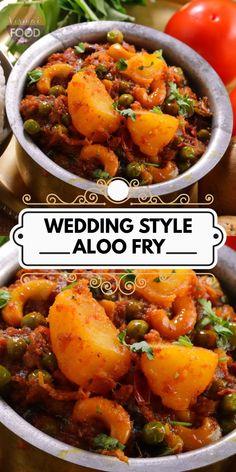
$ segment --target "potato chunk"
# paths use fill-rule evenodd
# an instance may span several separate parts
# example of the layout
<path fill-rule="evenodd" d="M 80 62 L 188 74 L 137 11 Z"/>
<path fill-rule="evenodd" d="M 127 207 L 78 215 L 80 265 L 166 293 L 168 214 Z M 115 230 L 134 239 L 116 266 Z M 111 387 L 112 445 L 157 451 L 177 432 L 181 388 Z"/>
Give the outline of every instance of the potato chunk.
<path fill-rule="evenodd" d="M 146 272 L 142 270 L 136 270 L 136 292 L 149 302 L 157 305 L 163 308 L 170 308 L 176 297 L 177 296 L 182 297 L 187 295 L 190 291 L 197 279 L 197 278 L 193 270 L 189 269 L 180 269 L 174 271 L 170 269 L 163 269 L 159 270 L 154 270 Z M 145 284 L 141 282 L 145 280 Z"/>
<path fill-rule="evenodd" d="M 172 344 L 159 344 L 154 347 L 154 360 L 148 360 L 147 356 L 143 354 L 141 360 L 141 368 L 147 379 L 151 390 L 153 393 L 160 396 L 164 405 L 175 410 L 186 410 L 207 387 L 212 380 L 217 366 L 218 357 L 213 351 L 198 347 L 188 347 Z"/>
<path fill-rule="evenodd" d="M 126 61 L 127 65 L 126 69 L 121 71 L 122 74 L 129 77 L 131 79 L 136 83 L 142 86 L 146 87 L 150 86 L 154 78 L 159 77 L 164 73 L 167 69 L 166 63 L 159 57 L 157 53 L 150 54 L 146 52 L 142 52 L 134 55 Z"/>
<path fill-rule="evenodd" d="M 103 393 L 114 387 L 115 382 L 129 370 L 130 362 L 130 353 L 127 348 L 120 343 L 117 337 L 118 331 L 107 316 L 104 309 L 93 297 L 87 286 L 88 280 L 81 280 L 71 289 L 65 290 L 58 294 L 50 310 L 49 319 L 50 333 L 53 351 L 56 355 L 59 366 L 64 375 L 70 380 L 80 386 L 97 393 Z"/>
<path fill-rule="evenodd" d="M 87 70 L 80 71 L 74 75 L 68 86 L 68 106 L 70 115 L 74 126 L 78 132 L 87 137 L 91 138 L 95 132 L 107 133 L 109 134 L 114 132 L 118 129 L 120 122 L 120 115 L 113 107 L 113 102 L 104 85 L 97 77 L 95 71 L 87 69 Z"/>
<path fill-rule="evenodd" d="M 149 156 L 154 157 L 173 139 L 178 128 L 179 122 L 177 118 L 166 114 L 159 114 L 149 111 L 141 111 L 136 112 L 136 120 L 134 121 L 129 117 L 126 123 L 133 140 L 143 153 Z"/>

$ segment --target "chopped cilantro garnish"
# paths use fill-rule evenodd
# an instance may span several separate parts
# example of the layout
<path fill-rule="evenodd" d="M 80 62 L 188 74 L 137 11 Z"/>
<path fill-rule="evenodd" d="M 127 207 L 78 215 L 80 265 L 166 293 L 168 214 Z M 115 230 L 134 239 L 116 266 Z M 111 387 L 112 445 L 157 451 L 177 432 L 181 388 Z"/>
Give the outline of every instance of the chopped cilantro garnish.
<path fill-rule="evenodd" d="M 43 75 L 43 71 L 38 69 L 36 69 L 29 72 L 28 71 L 27 77 L 28 81 L 28 85 L 31 85 L 37 82 L 42 76 Z"/>
<path fill-rule="evenodd" d="M 134 111 L 130 108 L 125 109 L 121 110 L 120 110 L 118 106 L 118 102 L 113 102 L 113 105 L 112 105 L 115 110 L 119 112 L 119 114 L 125 117 L 130 117 L 134 122 L 136 119 L 136 115 Z"/>
<path fill-rule="evenodd" d="M 83 42 L 80 42 L 79 44 L 74 47 L 75 51 L 78 53 L 84 53 L 85 49 L 85 46 Z"/>
<path fill-rule="evenodd" d="M 9 291 L 5 290 L 0 290 L 0 309 L 2 309 L 8 302 L 11 298 L 11 295 Z"/>
<path fill-rule="evenodd" d="M 126 335 L 126 330 L 119 332 L 118 337 L 119 341 L 128 348 L 131 352 L 138 353 L 146 353 L 148 359 L 151 360 L 154 358 L 153 352 L 153 348 L 145 341 L 138 342 L 131 345 L 131 344 L 126 343 L 125 339 Z"/>
<path fill-rule="evenodd" d="M 192 427 L 192 423 L 188 422 L 176 421 L 170 421 L 168 422 L 172 425 L 178 425 L 188 427 Z"/>
<path fill-rule="evenodd" d="M 163 113 L 160 107 L 159 106 L 155 106 L 151 111 L 158 114 L 162 114 Z"/>
<path fill-rule="evenodd" d="M 229 321 L 224 319 L 217 316 L 213 309 L 210 301 L 205 299 L 198 299 L 198 303 L 200 304 L 203 309 L 203 317 L 200 322 L 200 327 L 204 327 L 210 324 L 215 332 L 218 334 L 217 346 L 224 349 L 229 349 L 230 345 L 230 341 L 227 339 L 233 335 L 232 331 L 230 329 Z"/>
<path fill-rule="evenodd" d="M 193 344 L 190 339 L 187 335 L 183 335 L 185 336 L 180 336 L 176 342 L 176 344 L 181 345 L 181 346 L 192 347 L 193 345 Z"/>
<path fill-rule="evenodd" d="M 162 282 L 161 281 L 160 277 L 155 277 L 157 278 L 153 279 L 153 282 L 158 283 Z"/>
<path fill-rule="evenodd" d="M 107 172 L 103 170 L 98 168 L 93 171 L 93 178 L 100 179 L 104 179 L 106 180 L 110 178 L 111 176 Z"/>
<path fill-rule="evenodd" d="M 124 58 L 120 58 L 116 63 L 117 68 L 121 71 L 125 70 L 128 66 L 128 65 L 125 59 Z"/>
<path fill-rule="evenodd" d="M 118 449 L 124 450 L 125 446 L 117 440 L 117 439 L 102 433 L 101 433 L 94 438 L 93 444 L 96 450 L 97 449 L 104 450 L 108 450 L 112 451 Z"/>
<path fill-rule="evenodd" d="M 169 103 L 175 100 L 179 106 L 179 113 L 185 117 L 188 117 L 190 112 L 193 110 L 194 102 L 195 101 L 188 97 L 183 95 L 178 91 L 177 86 L 174 82 L 169 82 L 168 84 L 170 89 L 170 93 L 167 99 L 167 103 Z"/>

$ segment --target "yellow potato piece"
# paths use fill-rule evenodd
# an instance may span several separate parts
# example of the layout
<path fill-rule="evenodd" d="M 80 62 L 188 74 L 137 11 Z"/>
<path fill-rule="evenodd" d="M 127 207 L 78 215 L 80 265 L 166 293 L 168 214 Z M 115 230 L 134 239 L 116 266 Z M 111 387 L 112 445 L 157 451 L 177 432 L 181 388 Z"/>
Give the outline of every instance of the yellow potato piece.
<path fill-rule="evenodd" d="M 131 79 L 136 83 L 142 86 L 149 87 L 154 78 L 164 73 L 167 68 L 166 63 L 159 57 L 157 53 L 150 54 L 146 52 L 141 52 L 133 55 L 130 59 L 126 60 L 127 65 L 126 69 L 121 71 L 121 74 L 127 76 Z"/>
<path fill-rule="evenodd" d="M 120 115 L 113 107 L 113 101 L 102 82 L 97 78 L 96 73 L 92 70 L 87 69 L 87 70 L 80 71 L 74 75 L 68 86 L 68 106 L 72 121 L 74 126 L 78 132 L 87 137 L 91 138 L 95 132 L 112 133 L 118 129 L 120 122 Z"/>
<path fill-rule="evenodd" d="M 190 291 L 197 279 L 196 275 L 192 269 L 178 269 L 174 271 L 170 269 L 162 269 L 160 270 L 150 270 L 146 272 L 142 270 L 135 270 L 136 278 L 136 292 L 149 302 L 163 308 L 170 308 L 176 297 L 177 296 L 181 297 L 187 295 Z"/>
<path fill-rule="evenodd" d="M 141 111 L 136 112 L 136 120 L 134 121 L 129 117 L 127 121 L 127 126 L 135 144 L 139 146 L 140 150 L 145 154 L 152 157 L 156 156 L 174 137 L 179 125 L 178 119 L 172 116 L 165 114 L 159 114 L 149 111 Z"/>
<path fill-rule="evenodd" d="M 186 410 L 207 387 L 212 380 L 217 366 L 218 357 L 213 351 L 198 347 L 188 347 L 171 344 L 162 344 L 154 346 L 154 359 L 150 361 L 144 353 L 141 358 L 141 368 L 148 381 L 151 391 L 155 394 L 160 396 L 163 404 L 169 408 L 176 410 Z"/>
<path fill-rule="evenodd" d="M 104 309 L 93 297 L 87 286 L 87 280 L 81 280 L 71 289 L 65 290 L 58 294 L 50 310 L 49 319 L 50 333 L 53 351 L 56 356 L 60 369 L 67 378 L 82 387 L 90 391 L 98 393 L 102 393 L 112 388 L 111 384 L 128 372 L 130 364 L 130 353 L 128 349 L 120 343 L 117 337 L 119 332 L 107 316 Z"/>

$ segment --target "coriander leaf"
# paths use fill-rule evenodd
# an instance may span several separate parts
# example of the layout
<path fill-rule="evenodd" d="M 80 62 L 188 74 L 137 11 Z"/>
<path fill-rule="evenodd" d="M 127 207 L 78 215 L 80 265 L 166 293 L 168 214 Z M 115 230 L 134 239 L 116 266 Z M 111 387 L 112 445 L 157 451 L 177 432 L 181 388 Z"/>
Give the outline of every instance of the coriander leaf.
<path fill-rule="evenodd" d="M 126 343 L 125 339 L 127 331 L 128 330 L 126 330 L 119 332 L 118 337 L 119 341 L 128 348 L 131 352 L 138 353 L 146 353 L 148 359 L 151 360 L 154 358 L 153 352 L 153 348 L 145 341 L 138 342 L 131 345 L 131 344 Z"/>
<path fill-rule="evenodd" d="M 178 91 L 177 86 L 174 82 L 169 82 L 168 84 L 170 89 L 170 93 L 167 99 L 167 103 L 169 103 L 175 100 L 179 106 L 179 113 L 185 117 L 187 117 L 192 113 L 194 105 L 194 100 L 188 97 L 183 95 Z"/>
<path fill-rule="evenodd" d="M 145 162 L 141 163 L 146 166 L 150 166 L 158 168 L 160 168 L 160 164 Z"/>
<path fill-rule="evenodd" d="M 125 59 L 124 58 L 120 58 L 116 63 L 117 68 L 122 71 L 126 69 L 128 66 L 128 65 Z"/>
<path fill-rule="evenodd" d="M 79 44 L 74 47 L 75 51 L 78 53 L 84 53 L 85 49 L 85 46 L 83 42 L 80 42 Z"/>
<path fill-rule="evenodd" d="M 230 329 L 229 321 L 224 319 L 217 316 L 213 309 L 210 301 L 202 298 L 197 300 L 203 309 L 203 317 L 200 322 L 200 327 L 204 327 L 210 324 L 214 330 L 218 335 L 217 346 L 226 350 L 230 348 L 230 342 L 229 338 L 234 334 Z"/>
<path fill-rule="evenodd" d="M 146 353 L 148 359 L 150 360 L 154 359 L 153 350 L 153 348 L 145 341 L 140 341 L 142 342 L 135 343 L 129 346 L 130 351 L 136 353 Z"/>
<path fill-rule="evenodd" d="M 62 288 L 62 291 L 73 288 L 77 283 L 77 281 L 74 282 Z"/>
<path fill-rule="evenodd" d="M 192 423 L 188 422 L 176 421 L 170 421 L 168 422 L 172 425 L 179 425 L 187 427 L 192 427 Z"/>
<path fill-rule="evenodd" d="M 0 290 L 0 309 L 1 309 L 6 306 L 6 305 L 11 298 L 11 293 L 10 295 L 9 291 L 5 290 Z"/>
<path fill-rule="evenodd" d="M 136 275 L 133 271 L 132 269 L 127 269 L 123 272 L 119 274 L 118 273 L 118 277 L 122 279 L 124 283 L 131 282 L 135 282 L 136 276 Z"/>
<path fill-rule="evenodd" d="M 112 106 L 119 114 L 125 117 L 130 117 L 132 121 L 135 121 L 136 119 L 136 115 L 134 111 L 130 108 L 125 109 L 121 110 L 118 107 L 118 102 L 113 102 Z"/>
<path fill-rule="evenodd" d="M 93 177 L 97 179 L 106 179 L 104 180 L 111 178 L 111 176 L 105 171 L 101 169 L 95 169 L 93 172 Z"/>
<path fill-rule="evenodd" d="M 94 438 L 93 444 L 96 449 L 107 450 L 113 451 L 114 450 L 119 449 L 124 450 L 125 446 L 117 440 L 117 439 L 102 433 L 101 433 Z"/>
<path fill-rule="evenodd" d="M 151 111 L 158 114 L 162 114 L 163 113 L 160 107 L 159 106 L 155 106 Z"/>
<path fill-rule="evenodd" d="M 117 337 L 119 338 L 117 339 L 121 342 L 119 343 L 126 345 L 125 339 L 127 331 L 128 330 L 124 330 L 120 332 Z"/>
<path fill-rule="evenodd" d="M 36 69 L 29 72 L 28 71 L 27 77 L 28 81 L 28 85 L 31 85 L 37 82 L 42 77 L 43 73 L 43 71 L 38 69 Z"/>
<path fill-rule="evenodd" d="M 193 345 L 193 344 L 190 339 L 187 335 L 183 336 L 180 336 L 176 342 L 175 344 L 182 345 L 180 346 L 192 347 Z"/>

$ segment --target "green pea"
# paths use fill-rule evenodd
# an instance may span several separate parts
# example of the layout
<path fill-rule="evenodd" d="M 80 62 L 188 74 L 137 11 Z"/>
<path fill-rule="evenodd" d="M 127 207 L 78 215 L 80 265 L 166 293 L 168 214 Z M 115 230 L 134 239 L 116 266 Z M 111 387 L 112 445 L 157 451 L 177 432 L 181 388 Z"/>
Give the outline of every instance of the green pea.
<path fill-rule="evenodd" d="M 142 168 L 140 163 L 134 161 L 129 163 L 126 168 L 126 173 L 127 177 L 131 179 L 139 177 L 139 176 L 141 172 Z"/>
<path fill-rule="evenodd" d="M 222 411 L 226 414 L 236 413 L 236 393 L 231 393 L 233 394 L 228 394 L 224 396 L 221 400 L 220 407 Z"/>
<path fill-rule="evenodd" d="M 32 119 L 29 119 L 24 122 L 24 129 L 27 133 L 31 135 L 35 135 L 39 133 L 40 131 L 40 126 L 38 122 L 36 120 Z"/>
<path fill-rule="evenodd" d="M 208 141 L 209 140 L 211 136 L 210 132 L 206 129 L 202 129 L 198 131 L 197 135 L 198 139 L 204 142 Z"/>
<path fill-rule="evenodd" d="M 104 79 L 108 72 L 108 71 L 107 67 L 102 64 L 99 64 L 96 68 L 95 70 L 98 78 L 100 79 Z"/>
<path fill-rule="evenodd" d="M 229 328 L 232 332 L 233 333 L 232 336 L 231 335 L 229 339 L 231 346 L 236 347 L 236 322 L 230 322 L 229 324 Z"/>
<path fill-rule="evenodd" d="M 178 163 L 178 167 L 179 171 L 181 174 L 187 171 L 191 166 L 191 162 L 188 160 L 186 161 L 182 161 Z"/>
<path fill-rule="evenodd" d="M 51 383 L 52 381 L 52 377 L 48 371 L 44 370 L 37 369 L 35 370 L 29 374 L 28 379 L 29 381 L 34 382 L 38 382 L 39 378 L 39 373 L 42 373 L 44 382 L 47 383 Z"/>
<path fill-rule="evenodd" d="M 145 334 L 149 331 L 149 326 L 147 322 L 141 319 L 137 319 L 129 322 L 129 323 L 127 326 L 127 335 L 132 338 L 139 339 L 143 338 Z"/>
<path fill-rule="evenodd" d="M 128 320 L 136 319 L 143 315 L 144 307 L 144 303 L 138 300 L 134 299 L 130 299 L 127 304 L 126 307 L 126 316 Z"/>
<path fill-rule="evenodd" d="M 27 344 L 24 339 L 20 338 L 16 338 L 10 337 L 7 340 L 7 353 L 8 357 L 12 360 L 17 360 L 21 358 L 24 354 L 27 348 Z"/>
<path fill-rule="evenodd" d="M 209 349 L 214 349 L 216 346 L 217 341 L 218 337 L 216 332 L 212 330 L 208 329 L 210 330 L 201 330 L 195 334 L 194 339 L 194 344 L 197 346 L 203 347 Z"/>
<path fill-rule="evenodd" d="M 128 94 L 130 92 L 131 86 L 130 82 L 123 80 L 122 79 L 119 83 L 119 93 L 122 94 Z"/>
<path fill-rule="evenodd" d="M 46 101 L 42 101 L 39 103 L 39 107 L 38 110 L 40 115 L 43 116 L 47 116 L 50 112 L 52 109 L 52 103 Z"/>
<path fill-rule="evenodd" d="M 210 388 L 208 393 L 211 399 L 215 400 L 219 399 L 218 392 L 223 389 L 226 388 L 227 384 L 228 383 L 224 380 L 222 379 L 218 379 L 214 381 L 213 382 Z"/>
<path fill-rule="evenodd" d="M 173 101 L 174 102 L 166 103 L 164 109 L 165 113 L 166 113 L 173 116 L 177 116 L 179 113 L 179 106 L 177 102 Z"/>
<path fill-rule="evenodd" d="M 32 329 L 34 329 L 40 325 L 46 326 L 47 324 L 45 317 L 38 312 L 31 312 L 23 317 L 21 322 L 21 326 L 24 327 L 28 327 Z"/>
<path fill-rule="evenodd" d="M 50 372 L 54 372 L 57 368 L 57 361 L 56 357 L 53 352 L 48 352 L 50 353 L 45 354 L 42 359 L 42 364 L 43 368 Z"/>
<path fill-rule="evenodd" d="M 236 429 L 236 415 L 232 415 L 234 416 L 225 417 L 227 418 L 222 418 L 220 421 L 220 425 L 222 429 L 224 435 L 228 434 L 235 429 Z"/>
<path fill-rule="evenodd" d="M 11 375 L 9 371 L 4 366 L 0 365 L 0 388 L 4 387 L 6 385 L 10 382 L 11 378 Z"/>
<path fill-rule="evenodd" d="M 67 127 L 71 125 L 72 119 L 71 121 L 71 117 L 69 113 L 64 113 L 62 116 L 61 121 L 63 125 Z"/>
<path fill-rule="evenodd" d="M 125 107 L 125 108 L 130 106 L 134 101 L 134 97 L 130 94 L 122 94 L 119 98 L 118 102 L 119 106 Z"/>
<path fill-rule="evenodd" d="M 63 86 L 59 85 L 54 85 L 56 86 L 52 86 L 49 91 L 49 95 L 50 94 L 56 97 L 57 97 L 61 95 L 65 95 L 67 94 L 66 90 Z"/>
<path fill-rule="evenodd" d="M 143 441 L 147 444 L 153 446 L 151 445 L 156 445 L 160 443 L 164 440 L 165 434 L 165 430 L 164 426 L 161 422 L 157 421 L 153 421 L 146 424 L 145 425 L 143 429 Z"/>
<path fill-rule="evenodd" d="M 185 146 L 181 148 L 179 152 L 179 157 L 184 160 L 193 159 L 195 158 L 195 151 L 193 147 L 191 146 Z"/>
<path fill-rule="evenodd" d="M 107 40 L 108 42 L 113 44 L 116 43 L 122 43 L 124 38 L 122 32 L 118 30 L 112 30 L 107 33 Z"/>

